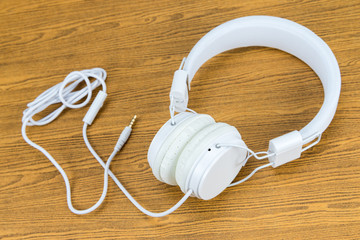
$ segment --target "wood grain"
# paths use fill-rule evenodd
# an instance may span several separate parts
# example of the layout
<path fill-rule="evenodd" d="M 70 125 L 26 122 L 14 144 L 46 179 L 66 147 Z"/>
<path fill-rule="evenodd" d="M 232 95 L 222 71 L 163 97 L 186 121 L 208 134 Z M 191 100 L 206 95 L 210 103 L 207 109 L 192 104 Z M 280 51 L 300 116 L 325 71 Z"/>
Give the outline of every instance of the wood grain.
<path fill-rule="evenodd" d="M 116 239 L 348 239 L 360 239 L 360 81 L 360 4 L 358 0 L 314 1 L 296 0 L 290 1 L 234 1 L 85 1 L 81 0 L 39 1 L 0 1 L 0 106 L 1 110 L 0 169 L 0 239 L 86 239 L 93 238 Z M 44 90 L 61 81 L 70 71 L 102 66 L 107 72 L 108 98 L 104 108 L 89 130 L 90 141 L 103 158 L 108 156 L 121 130 L 136 113 L 139 117 L 129 142 L 114 160 L 111 169 L 140 203 L 154 211 L 165 210 L 183 195 L 178 187 L 172 187 L 156 181 L 147 162 L 147 149 L 155 133 L 168 118 L 168 95 L 173 73 L 196 42 L 207 32 L 223 22 L 246 15 L 270 15 L 288 18 L 311 29 L 328 43 L 338 60 L 342 75 L 342 92 L 336 116 L 319 144 L 296 161 L 275 169 L 265 169 L 240 186 L 228 190 L 209 202 L 191 198 L 174 214 L 157 220 L 139 213 L 110 180 L 109 193 L 103 205 L 92 214 L 76 216 L 67 209 L 63 179 L 51 163 L 39 152 L 27 145 L 20 134 L 22 112 L 28 103 Z M 209 114 L 217 120 L 236 126 L 249 147 L 257 151 L 265 150 L 270 139 L 295 129 L 300 129 L 314 117 L 322 103 L 323 93 L 320 81 L 304 63 L 285 53 L 268 48 L 247 48 L 230 51 L 220 55 L 205 64 L 196 75 L 192 85 L 189 107 L 199 112 Z M 66 110 L 53 124 L 42 127 L 29 127 L 28 132 L 30 137 L 49 151 L 66 171 L 70 179 L 75 207 L 83 209 L 95 203 L 100 195 L 102 187 L 103 171 L 84 146 L 81 131 L 85 109 Z M 243 177 L 262 162 L 251 160 L 237 178 Z"/>

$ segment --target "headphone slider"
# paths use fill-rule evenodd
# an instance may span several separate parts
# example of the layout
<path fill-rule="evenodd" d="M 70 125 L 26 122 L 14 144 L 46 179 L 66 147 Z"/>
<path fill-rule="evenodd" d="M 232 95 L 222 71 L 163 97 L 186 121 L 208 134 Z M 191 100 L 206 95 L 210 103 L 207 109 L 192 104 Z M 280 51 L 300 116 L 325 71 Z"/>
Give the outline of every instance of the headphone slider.
<path fill-rule="evenodd" d="M 272 139 L 269 143 L 269 155 L 270 153 L 269 160 L 270 162 L 274 168 L 296 159 L 300 158 L 302 150 L 303 140 L 302 141 L 302 136 L 299 131 L 293 131 L 289 133 L 288 133 L 276 138 Z"/>
<path fill-rule="evenodd" d="M 176 71 L 175 71 L 173 80 L 170 93 L 170 98 L 172 106 L 174 106 L 174 110 L 177 112 L 182 112 L 186 111 L 188 102 L 188 98 L 187 79 L 188 75 L 186 71 L 182 70 L 178 70 Z"/>

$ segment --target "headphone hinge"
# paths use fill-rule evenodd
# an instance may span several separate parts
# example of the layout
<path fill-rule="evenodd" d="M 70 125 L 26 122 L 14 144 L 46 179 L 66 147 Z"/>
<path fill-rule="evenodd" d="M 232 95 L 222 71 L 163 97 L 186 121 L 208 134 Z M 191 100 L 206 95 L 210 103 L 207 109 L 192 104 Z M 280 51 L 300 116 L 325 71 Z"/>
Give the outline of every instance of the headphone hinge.
<path fill-rule="evenodd" d="M 177 112 L 182 112 L 186 111 L 188 102 L 188 88 L 187 84 L 188 74 L 186 71 L 182 70 L 179 70 L 175 71 L 173 80 L 170 93 L 170 106 Z"/>
<path fill-rule="evenodd" d="M 270 163 L 271 163 L 274 168 L 296 159 L 300 158 L 302 150 L 303 143 L 302 136 L 299 131 L 293 131 L 291 132 L 283 135 L 274 139 L 270 140 L 269 145 L 269 149 L 268 151 L 270 154 L 273 153 L 269 158 Z"/>

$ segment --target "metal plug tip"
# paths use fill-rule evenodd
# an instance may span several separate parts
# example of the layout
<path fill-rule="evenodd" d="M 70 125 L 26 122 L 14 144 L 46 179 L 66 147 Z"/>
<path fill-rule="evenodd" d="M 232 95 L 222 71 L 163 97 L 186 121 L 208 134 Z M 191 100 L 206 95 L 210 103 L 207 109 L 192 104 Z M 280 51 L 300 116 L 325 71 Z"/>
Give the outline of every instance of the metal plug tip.
<path fill-rule="evenodd" d="M 137 117 L 137 115 L 134 115 L 134 116 L 130 122 L 129 127 L 131 128 L 135 122 L 135 121 Z"/>

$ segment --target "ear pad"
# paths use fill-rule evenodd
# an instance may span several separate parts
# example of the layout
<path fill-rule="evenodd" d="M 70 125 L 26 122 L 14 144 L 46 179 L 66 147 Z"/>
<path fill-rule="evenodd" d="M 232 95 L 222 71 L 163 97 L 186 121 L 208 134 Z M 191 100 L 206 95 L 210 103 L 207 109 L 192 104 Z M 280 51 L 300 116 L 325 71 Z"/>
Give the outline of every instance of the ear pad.
<path fill-rule="evenodd" d="M 192 138 L 196 133 L 205 127 L 216 122 L 211 116 L 203 114 L 197 114 L 185 122 L 186 125 L 182 131 L 176 137 L 167 150 L 163 159 L 160 166 L 160 178 L 166 183 L 172 185 L 177 185 L 175 174 L 177 163 L 179 157 L 181 152 L 185 146 Z M 170 135 L 168 139 L 171 139 Z"/>
<path fill-rule="evenodd" d="M 165 128 L 167 132 L 166 136 L 161 138 L 157 143 L 160 147 L 156 153 L 155 158 L 152 165 L 152 169 L 153 173 L 157 179 L 161 181 L 166 182 L 161 175 L 161 166 L 163 162 L 164 158 L 172 144 L 175 142 L 174 146 L 166 159 L 169 160 L 164 163 L 163 168 L 163 176 L 166 176 L 169 184 L 176 184 L 176 182 L 172 179 L 175 178 L 170 176 L 169 171 L 172 167 L 171 166 L 175 168 L 178 152 L 176 148 L 182 149 L 185 144 L 189 141 L 194 134 L 207 125 L 216 122 L 209 115 L 199 114 L 190 114 L 190 116 L 186 118 L 181 121 L 177 121 L 175 118 L 176 125 L 172 126 L 169 121 L 163 126 L 168 125 L 172 127 Z M 171 162 L 175 160 L 175 163 Z"/>
<path fill-rule="evenodd" d="M 171 124 L 171 119 L 169 119 L 159 130 L 156 134 L 151 143 L 149 147 L 148 154 L 147 156 L 150 167 L 153 168 L 156 156 L 163 143 L 166 139 L 169 134 L 173 131 L 175 127 Z M 190 117 L 193 116 L 193 113 L 186 112 L 182 112 L 174 116 L 174 119 L 177 125 L 181 124 L 181 122 Z"/>
<path fill-rule="evenodd" d="M 183 192 L 186 192 L 186 188 L 185 185 L 187 177 L 194 163 L 199 156 L 206 147 L 217 137 L 223 134 L 227 129 L 232 127 L 230 125 L 223 123 L 216 123 L 209 125 L 197 133 L 189 142 L 185 147 L 180 156 L 178 162 L 175 175 L 177 184 L 178 184 Z"/>

